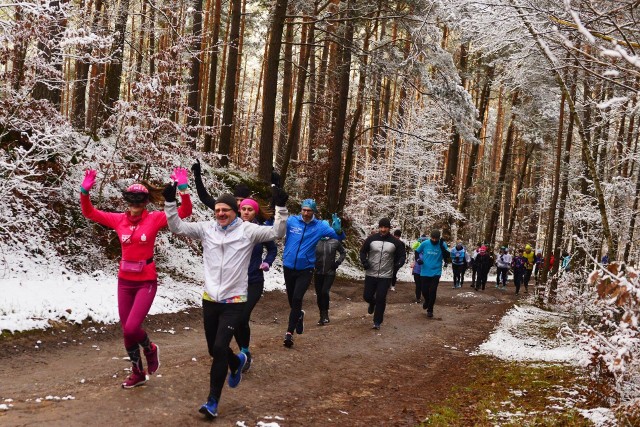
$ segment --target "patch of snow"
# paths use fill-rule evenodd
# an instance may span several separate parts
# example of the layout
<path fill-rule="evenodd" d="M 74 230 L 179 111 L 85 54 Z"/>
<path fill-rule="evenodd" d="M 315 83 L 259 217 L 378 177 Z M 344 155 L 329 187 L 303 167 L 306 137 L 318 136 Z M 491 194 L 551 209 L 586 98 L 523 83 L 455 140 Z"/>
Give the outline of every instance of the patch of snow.
<path fill-rule="evenodd" d="M 614 413 L 610 409 L 606 408 L 594 408 L 592 409 L 578 409 L 578 412 L 585 418 L 591 421 L 597 427 L 603 427 L 618 426 Z"/>

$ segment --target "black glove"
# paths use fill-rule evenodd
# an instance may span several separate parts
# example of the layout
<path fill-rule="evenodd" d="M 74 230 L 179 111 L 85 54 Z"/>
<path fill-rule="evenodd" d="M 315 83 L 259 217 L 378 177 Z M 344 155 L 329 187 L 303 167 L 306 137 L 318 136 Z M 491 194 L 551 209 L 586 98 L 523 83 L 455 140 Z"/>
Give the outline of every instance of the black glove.
<path fill-rule="evenodd" d="M 191 169 L 194 174 L 194 176 L 200 177 L 201 175 L 201 165 L 199 159 L 197 159 L 195 163 L 192 165 Z"/>
<path fill-rule="evenodd" d="M 362 264 L 365 270 L 367 270 L 371 268 L 371 265 L 369 261 L 367 260 L 365 260 Z"/>
<path fill-rule="evenodd" d="M 337 270 L 337 269 L 341 264 L 342 263 L 335 261 L 337 262 L 334 262 L 333 266 L 333 270 Z"/>
<path fill-rule="evenodd" d="M 271 184 L 276 186 L 279 187 L 281 186 L 281 182 L 280 184 L 281 179 L 280 175 L 274 170 L 272 170 L 271 177 Z"/>
<path fill-rule="evenodd" d="M 444 262 L 443 267 L 443 268 L 447 268 L 448 267 L 448 263 L 446 262 Z"/>
<path fill-rule="evenodd" d="M 174 182 L 174 183 L 166 185 L 162 193 L 166 202 L 176 202 L 177 182 Z"/>
<path fill-rule="evenodd" d="M 419 265 L 423 265 L 424 263 L 424 261 L 423 260 L 419 258 L 419 259 L 416 260 L 416 263 Z"/>
<path fill-rule="evenodd" d="M 278 206 L 282 207 L 286 206 L 286 203 L 289 197 L 285 190 L 281 188 L 276 186 L 272 186 L 272 200 L 275 206 Z"/>

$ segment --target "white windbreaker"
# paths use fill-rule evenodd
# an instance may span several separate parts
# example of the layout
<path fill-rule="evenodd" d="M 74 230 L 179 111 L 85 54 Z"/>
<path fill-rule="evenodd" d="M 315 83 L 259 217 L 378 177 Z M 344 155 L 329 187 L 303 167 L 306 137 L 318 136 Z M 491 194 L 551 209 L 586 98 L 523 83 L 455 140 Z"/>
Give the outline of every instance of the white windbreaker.
<path fill-rule="evenodd" d="M 203 254 L 205 289 L 208 295 L 215 301 L 223 301 L 229 298 L 247 295 L 248 281 L 248 268 L 254 244 L 281 238 L 285 235 L 288 210 L 284 207 L 276 207 L 274 226 L 262 226 L 249 222 L 242 221 L 239 217 L 225 229 L 219 226 L 216 221 L 210 221 L 191 223 L 182 221 L 178 216 L 175 202 L 165 202 L 165 209 L 169 227 L 173 233 L 201 240 L 203 247 Z"/>

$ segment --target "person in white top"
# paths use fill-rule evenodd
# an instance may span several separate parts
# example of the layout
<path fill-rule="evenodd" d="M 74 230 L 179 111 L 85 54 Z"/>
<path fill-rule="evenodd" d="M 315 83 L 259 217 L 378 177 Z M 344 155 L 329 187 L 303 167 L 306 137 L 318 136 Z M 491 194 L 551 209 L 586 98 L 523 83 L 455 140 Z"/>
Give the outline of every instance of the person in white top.
<path fill-rule="evenodd" d="M 501 288 L 505 290 L 507 282 L 509 270 L 511 269 L 512 256 L 509 252 L 509 248 L 502 246 L 499 251 L 496 257 L 497 276 L 496 281 L 496 288 L 499 288 L 501 283 Z"/>
<path fill-rule="evenodd" d="M 191 223 L 184 222 L 178 217 L 175 199 L 175 185 L 169 185 L 164 189 L 165 207 L 169 228 L 173 233 L 201 240 L 203 249 L 204 273 L 203 317 L 205 334 L 209 353 L 213 358 L 210 374 L 210 389 L 207 402 L 200 407 L 199 412 L 210 418 L 216 417 L 222 388 L 229 370 L 228 385 L 234 389 L 240 382 L 243 368 L 247 360 L 245 353 L 234 354 L 230 346 L 235 330 L 239 326 L 247 299 L 248 289 L 248 268 L 254 246 L 259 243 L 281 238 L 285 235 L 288 212 L 285 206 L 288 196 L 281 188 L 272 187 L 275 210 L 275 218 L 273 226 L 263 226 L 243 220 L 238 216 L 238 206 L 233 194 L 223 194 L 214 202 L 215 221 L 207 221 Z"/>

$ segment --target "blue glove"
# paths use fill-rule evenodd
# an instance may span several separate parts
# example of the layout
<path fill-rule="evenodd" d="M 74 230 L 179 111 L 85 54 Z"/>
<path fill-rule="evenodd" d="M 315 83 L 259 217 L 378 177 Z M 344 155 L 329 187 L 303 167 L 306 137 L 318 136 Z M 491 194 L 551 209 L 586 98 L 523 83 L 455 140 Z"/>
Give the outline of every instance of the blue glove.
<path fill-rule="evenodd" d="M 336 234 L 341 234 L 342 232 L 341 220 L 338 216 L 337 213 L 333 213 L 332 216 L 332 227 Z"/>

